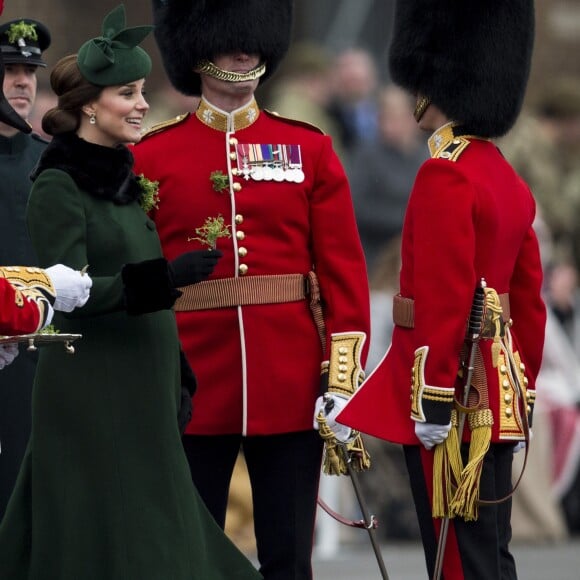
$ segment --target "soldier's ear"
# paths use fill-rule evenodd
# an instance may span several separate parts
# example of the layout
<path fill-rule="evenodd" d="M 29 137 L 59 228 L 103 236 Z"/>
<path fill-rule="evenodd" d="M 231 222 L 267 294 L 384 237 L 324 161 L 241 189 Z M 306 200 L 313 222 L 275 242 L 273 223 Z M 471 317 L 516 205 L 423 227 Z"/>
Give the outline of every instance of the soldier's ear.
<path fill-rule="evenodd" d="M 4 123 L 24 133 L 30 133 L 33 129 L 27 121 L 26 121 L 14 110 L 4 94 L 2 87 L 4 79 L 5 67 L 1 51 L 0 53 L 0 122 Z"/>

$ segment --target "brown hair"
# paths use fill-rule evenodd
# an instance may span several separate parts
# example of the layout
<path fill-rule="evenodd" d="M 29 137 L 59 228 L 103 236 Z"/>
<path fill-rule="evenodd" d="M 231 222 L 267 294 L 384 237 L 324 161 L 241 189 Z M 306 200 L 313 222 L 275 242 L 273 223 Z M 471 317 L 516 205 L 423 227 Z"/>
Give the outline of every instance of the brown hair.
<path fill-rule="evenodd" d="M 88 82 L 81 74 L 77 64 L 77 54 L 63 57 L 55 66 L 50 75 L 50 86 L 58 98 L 58 105 L 46 112 L 42 120 L 42 128 L 45 133 L 53 136 L 65 132 L 76 131 L 80 124 L 83 106 L 99 98 L 103 88 Z"/>

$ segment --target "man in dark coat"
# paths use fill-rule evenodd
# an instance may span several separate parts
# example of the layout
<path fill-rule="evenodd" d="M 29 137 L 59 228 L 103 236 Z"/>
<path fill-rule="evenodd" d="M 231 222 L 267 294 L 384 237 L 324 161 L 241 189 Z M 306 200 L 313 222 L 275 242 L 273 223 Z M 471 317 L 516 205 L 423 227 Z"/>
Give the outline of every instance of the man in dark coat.
<path fill-rule="evenodd" d="M 0 121 L 0 264 L 36 265 L 37 261 L 30 242 L 25 222 L 25 210 L 31 186 L 29 176 L 46 145 L 45 141 L 34 133 L 25 134 L 13 126 Z M 0 519 L 3 515 L 14 484 L 30 432 L 30 399 L 37 358 L 35 353 L 23 350 L 22 354 L 0 374 L 0 439 L 2 446 L 0 457 Z M 49 47 L 51 38 L 48 29 L 40 22 L 24 18 L 3 23 L 0 27 L 0 49 L 5 68 L 3 86 L 6 101 L 23 119 L 27 119 L 34 104 L 37 85 L 36 72 L 38 67 L 47 67 L 42 58 L 42 52 Z"/>

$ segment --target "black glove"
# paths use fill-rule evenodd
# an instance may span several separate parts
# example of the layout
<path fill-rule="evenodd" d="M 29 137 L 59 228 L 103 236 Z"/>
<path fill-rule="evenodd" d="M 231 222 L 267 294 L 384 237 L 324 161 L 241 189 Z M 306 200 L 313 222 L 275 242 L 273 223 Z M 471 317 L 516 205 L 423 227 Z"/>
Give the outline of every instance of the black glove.
<path fill-rule="evenodd" d="M 219 250 L 216 249 L 212 250 L 198 250 L 185 253 L 180 255 L 169 263 L 169 275 L 174 287 L 178 288 L 199 282 L 206 279 L 213 271 L 218 260 L 224 254 Z"/>
<path fill-rule="evenodd" d="M 191 420 L 192 416 L 192 399 L 190 394 L 186 387 L 181 387 L 181 401 L 180 406 L 177 417 L 178 425 L 180 434 L 183 435 L 188 424 Z"/>
<path fill-rule="evenodd" d="M 321 371 L 319 387 L 319 391 L 318 395 L 323 396 L 327 391 L 328 393 L 329 383 L 329 371 L 327 366 L 324 371 L 324 372 Z"/>
<path fill-rule="evenodd" d="M 135 263 L 130 263 L 123 266 L 121 273 L 124 289 L 124 305 L 128 314 L 138 315 L 172 308 L 176 300 L 182 293 L 173 286 L 169 272 L 169 263 L 163 258 L 159 258 Z"/>

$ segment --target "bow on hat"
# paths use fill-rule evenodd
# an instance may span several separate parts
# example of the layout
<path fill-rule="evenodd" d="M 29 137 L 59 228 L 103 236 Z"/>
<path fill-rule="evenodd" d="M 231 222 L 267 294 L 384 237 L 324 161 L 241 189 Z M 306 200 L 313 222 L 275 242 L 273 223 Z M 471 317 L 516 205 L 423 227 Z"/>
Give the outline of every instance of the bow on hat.
<path fill-rule="evenodd" d="M 87 44 L 86 51 L 84 55 L 83 64 L 83 69 L 97 72 L 115 64 L 115 49 L 128 49 L 136 47 L 149 33 L 152 29 L 152 26 L 140 26 L 129 28 L 125 28 L 126 18 L 124 5 L 120 5 L 108 14 L 105 18 L 102 25 L 102 35 L 90 40 Z"/>

